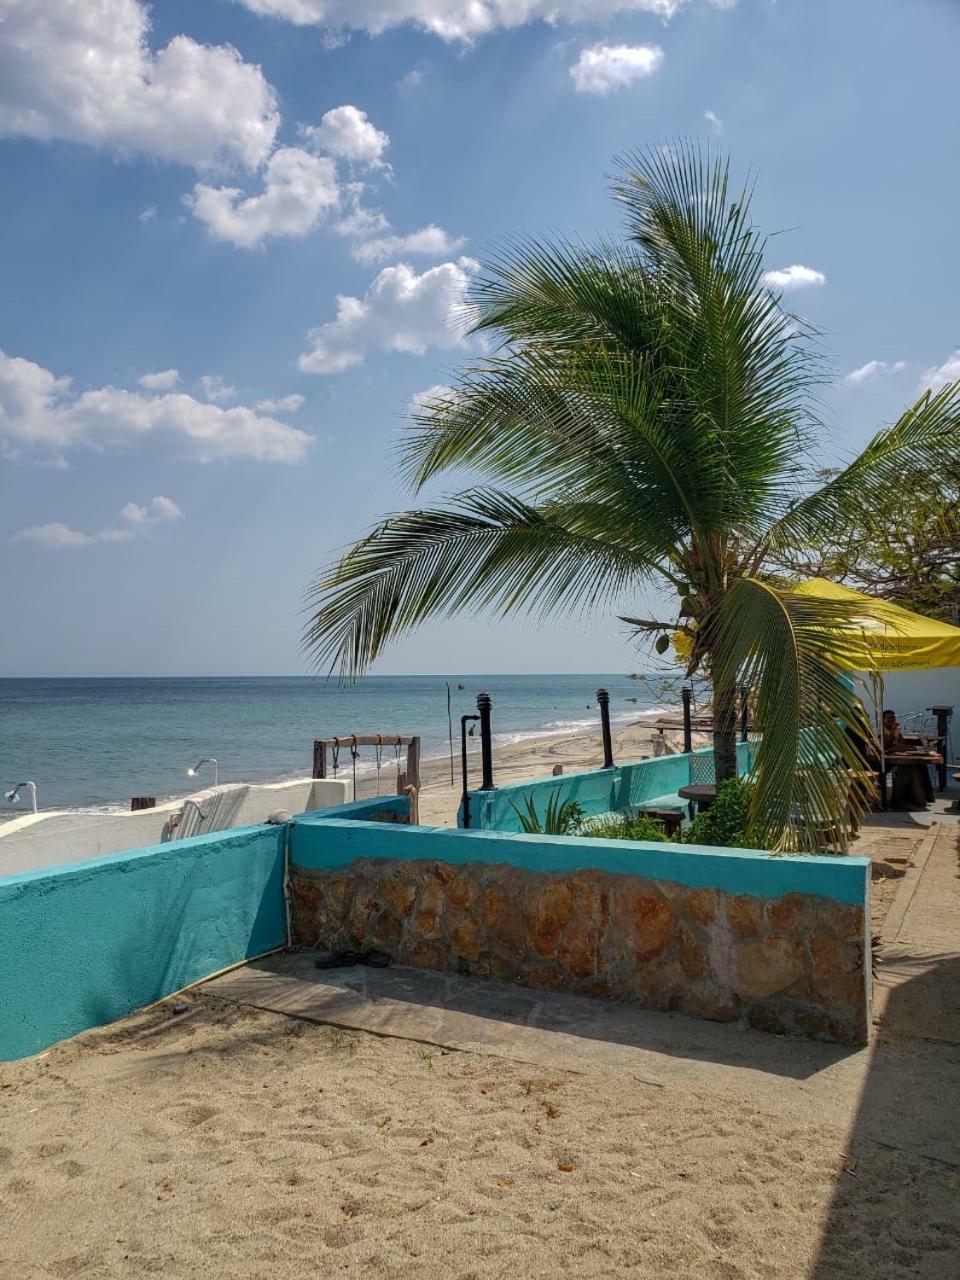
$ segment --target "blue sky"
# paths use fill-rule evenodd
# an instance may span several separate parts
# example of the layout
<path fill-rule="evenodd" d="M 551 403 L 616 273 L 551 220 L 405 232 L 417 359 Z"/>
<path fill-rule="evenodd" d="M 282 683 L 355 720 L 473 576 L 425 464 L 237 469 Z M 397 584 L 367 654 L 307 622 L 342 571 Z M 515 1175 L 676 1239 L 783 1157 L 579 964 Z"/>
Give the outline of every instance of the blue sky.
<path fill-rule="evenodd" d="M 770 232 L 769 269 L 788 269 L 789 303 L 822 327 L 835 381 L 825 395 L 824 464 L 853 450 L 932 381 L 960 375 L 956 212 L 960 204 L 960 131 L 955 70 L 960 7 L 952 0 L 738 0 L 264 0 L 87 0 L 0 0 L 0 533 L 6 560 L 0 675 L 294 673 L 305 669 L 298 654 L 302 592 L 315 571 L 384 512 L 407 503 L 391 464 L 407 404 L 466 357 L 452 318 L 473 269 L 500 237 L 526 232 L 589 236 L 617 229 L 606 188 L 616 154 L 681 135 L 713 138 L 759 178 L 754 216 Z M 379 672 L 633 670 L 639 661 L 614 619 L 578 624 L 447 622 L 393 647 Z"/>

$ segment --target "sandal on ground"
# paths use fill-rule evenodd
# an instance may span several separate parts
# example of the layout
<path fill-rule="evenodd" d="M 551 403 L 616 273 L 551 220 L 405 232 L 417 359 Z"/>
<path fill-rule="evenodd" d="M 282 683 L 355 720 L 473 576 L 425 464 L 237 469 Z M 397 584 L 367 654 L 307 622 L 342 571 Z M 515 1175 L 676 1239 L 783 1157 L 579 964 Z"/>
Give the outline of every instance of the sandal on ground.
<path fill-rule="evenodd" d="M 318 952 L 313 963 L 317 969 L 329 969 L 355 966 L 364 962 L 361 953 L 354 951 L 326 950 Z"/>

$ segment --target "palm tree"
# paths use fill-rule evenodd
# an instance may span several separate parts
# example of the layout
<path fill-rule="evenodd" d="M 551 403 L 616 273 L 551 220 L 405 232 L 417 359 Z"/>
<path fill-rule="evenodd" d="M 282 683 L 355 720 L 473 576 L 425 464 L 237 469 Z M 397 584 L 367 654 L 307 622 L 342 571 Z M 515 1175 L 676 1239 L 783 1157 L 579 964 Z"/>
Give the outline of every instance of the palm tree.
<path fill-rule="evenodd" d="M 700 671 L 712 684 L 716 777 L 735 775 L 735 692 L 739 683 L 752 687 L 761 739 L 755 764 L 754 822 L 770 847 L 819 847 L 826 827 L 842 828 L 848 799 L 843 770 L 865 768 L 855 737 L 869 732 L 863 706 L 840 672 L 858 664 L 849 608 L 791 594 L 767 566 L 787 548 L 813 546 L 825 533 L 888 503 L 903 473 L 960 456 L 960 383 L 928 393 L 825 483 L 816 488 L 814 390 L 822 378 L 815 334 L 764 284 L 764 240 L 749 220 L 750 186 L 734 191 L 726 158 L 683 144 L 627 157 L 612 193 L 626 215 L 627 239 L 593 246 L 535 241 L 510 245 L 478 278 L 472 300 L 472 332 L 497 343 L 416 413 L 402 453 L 402 473 L 417 489 L 447 468 L 466 467 L 480 482 L 437 506 L 390 515 L 312 584 L 305 647 L 315 660 L 351 679 L 377 658 L 388 641 L 433 617 L 525 611 L 543 617 L 622 605 L 659 586 L 666 617 L 624 619 L 663 652 L 676 634 L 689 677 Z"/>

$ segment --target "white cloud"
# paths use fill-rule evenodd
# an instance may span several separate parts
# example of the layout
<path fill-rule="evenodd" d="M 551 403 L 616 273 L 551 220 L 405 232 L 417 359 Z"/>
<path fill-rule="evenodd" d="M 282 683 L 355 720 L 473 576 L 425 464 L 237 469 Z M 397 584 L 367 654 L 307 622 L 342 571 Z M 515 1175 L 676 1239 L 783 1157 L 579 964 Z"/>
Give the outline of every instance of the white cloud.
<path fill-rule="evenodd" d="M 277 399 L 265 399 L 256 402 L 255 407 L 258 411 L 270 414 L 277 413 L 297 413 L 305 401 L 305 396 L 298 394 L 290 394 Z"/>
<path fill-rule="evenodd" d="M 457 252 L 466 242 L 466 237 L 455 237 L 436 225 L 431 224 L 404 236 L 394 235 L 371 240 L 355 245 L 351 251 L 354 258 L 365 263 L 380 261 L 389 257 L 412 255 L 432 257 L 442 257 Z"/>
<path fill-rule="evenodd" d="M 553 23 L 564 21 L 598 21 L 616 14 L 646 12 L 668 20 L 690 0 L 239 0 L 250 10 L 261 15 L 282 18 L 299 25 L 313 25 L 362 30 L 376 35 L 389 28 L 409 22 L 446 40 L 467 40 L 500 29 L 517 27 L 537 20 Z M 735 0 L 710 0 L 717 8 L 729 8 Z"/>
<path fill-rule="evenodd" d="M 333 230 L 342 235 L 363 238 L 390 230 L 390 222 L 380 210 L 366 208 L 362 202 L 363 195 L 367 188 L 365 182 L 353 181 L 341 185 L 341 210 L 347 209 L 333 226 Z"/>
<path fill-rule="evenodd" d="M 825 275 L 819 271 L 799 264 L 795 264 L 787 267 L 766 272 L 762 278 L 762 282 L 767 286 L 773 289 L 779 289 L 785 292 L 812 286 L 822 286 L 826 281 Z"/>
<path fill-rule="evenodd" d="M 845 376 L 844 381 L 854 385 L 873 380 L 879 377 L 897 374 L 903 372 L 906 368 L 906 362 L 902 360 L 891 362 L 872 360 L 853 370 Z"/>
<path fill-rule="evenodd" d="M 312 149 L 374 168 L 384 167 L 384 154 L 390 143 L 389 135 L 374 126 L 365 112 L 352 105 L 343 105 L 325 112 L 318 126 L 303 126 L 300 131 Z"/>
<path fill-rule="evenodd" d="M 599 44 L 583 49 L 576 63 L 570 67 L 570 75 L 578 92 L 604 95 L 614 90 L 628 87 L 636 81 L 650 76 L 658 70 L 664 59 L 663 50 L 657 46 L 647 45 L 632 46 Z"/>
<path fill-rule="evenodd" d="M 164 496 L 156 496 L 143 506 L 129 501 L 121 510 L 120 515 L 124 524 L 90 533 L 75 530 L 60 521 L 22 529 L 10 538 L 11 543 L 28 543 L 47 549 L 72 549 L 96 544 L 128 541 L 141 532 L 153 525 L 182 519 L 184 514 L 173 500 Z"/>
<path fill-rule="evenodd" d="M 305 432 L 246 406 L 225 408 L 179 393 L 148 395 L 108 386 L 78 394 L 72 390 L 70 378 L 60 378 L 36 363 L 0 352 L 0 456 L 15 457 L 27 450 L 39 450 L 58 461 L 71 449 L 129 449 L 138 445 L 156 445 L 175 457 L 201 462 L 240 458 L 276 462 L 295 462 L 304 458 L 312 438 Z"/>
<path fill-rule="evenodd" d="M 463 344 L 464 315 L 471 275 L 479 268 L 476 261 L 462 257 L 456 262 L 446 262 L 419 274 L 406 263 L 384 268 L 374 279 L 363 298 L 341 295 L 337 299 L 337 318 L 309 332 L 310 350 L 300 355 L 297 366 L 305 373 L 335 374 L 362 362 L 369 349 L 422 354 L 430 347 L 450 349 Z"/>
<path fill-rule="evenodd" d="M 179 34 L 156 53 L 148 47 L 149 12 L 141 0 L 0 0 L 0 134 L 45 140 L 62 139 L 105 148 L 120 154 L 141 154 L 202 168 L 224 165 L 258 166 L 271 150 L 279 123 L 275 94 L 258 67 L 245 62 L 231 46 L 209 46 Z"/>
<path fill-rule="evenodd" d="M 398 82 L 400 89 L 414 89 L 418 87 L 423 83 L 424 75 L 423 71 L 415 68 L 406 73 Z"/>
<path fill-rule="evenodd" d="M 148 373 L 138 378 L 138 384 L 146 390 L 164 392 L 173 390 L 178 384 L 181 378 L 177 369 L 172 368 L 167 370 Z"/>
<path fill-rule="evenodd" d="M 225 402 L 236 398 L 237 393 L 235 386 L 225 383 L 221 376 L 208 374 L 202 376 L 199 380 L 199 386 L 202 394 L 207 401 L 217 403 Z"/>
<path fill-rule="evenodd" d="M 924 372 L 921 379 L 921 385 L 923 389 L 929 388 L 936 392 L 951 383 L 960 380 L 960 348 L 956 348 L 941 366 L 931 367 Z"/>
<path fill-rule="evenodd" d="M 723 132 L 723 123 L 713 110 L 707 109 L 704 113 L 704 119 L 711 127 L 714 133 L 719 134 Z"/>
<path fill-rule="evenodd" d="M 447 403 L 452 402 L 456 394 L 455 389 L 446 384 L 434 384 L 414 394 L 411 398 L 409 409 L 409 413 L 419 413 L 432 410 Z"/>
<path fill-rule="evenodd" d="M 138 215 L 138 220 L 144 223 L 156 220 L 157 216 L 157 210 L 155 206 L 146 206 Z"/>
<path fill-rule="evenodd" d="M 263 173 L 264 190 L 260 195 L 246 197 L 240 189 L 233 187 L 214 187 L 199 182 L 185 201 L 196 217 L 200 219 L 214 238 L 228 241 L 238 247 L 254 248 L 268 238 L 304 236 L 313 230 L 325 212 L 337 206 L 339 195 L 335 165 L 331 159 L 312 155 L 300 148 L 281 147 L 269 158 Z"/>

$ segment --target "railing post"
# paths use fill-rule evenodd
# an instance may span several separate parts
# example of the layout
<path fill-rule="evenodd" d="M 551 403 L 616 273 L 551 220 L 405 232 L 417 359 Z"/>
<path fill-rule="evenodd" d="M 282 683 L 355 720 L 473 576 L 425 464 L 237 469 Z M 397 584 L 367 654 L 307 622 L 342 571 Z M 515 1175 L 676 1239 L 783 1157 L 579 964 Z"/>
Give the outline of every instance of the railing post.
<path fill-rule="evenodd" d="M 312 777 L 315 779 L 322 779 L 326 778 L 326 742 L 323 740 L 314 740 L 313 761 L 313 768 Z"/>
<path fill-rule="evenodd" d="M 740 741 L 744 743 L 748 741 L 749 718 L 749 711 L 748 700 L 749 690 L 747 686 L 741 686 L 740 693 L 741 703 L 740 726 Z"/>
<path fill-rule="evenodd" d="M 692 751 L 692 727 L 691 710 L 692 690 L 691 686 L 683 686 L 681 692 L 683 711 L 683 752 L 689 755 Z"/>
<path fill-rule="evenodd" d="M 476 703 L 479 714 L 481 742 L 481 757 L 482 773 L 481 790 L 491 790 L 495 789 L 493 781 L 491 715 L 492 702 L 490 696 L 485 691 L 477 695 Z"/>
<path fill-rule="evenodd" d="M 614 764 L 610 721 L 609 700 L 609 693 L 605 688 L 601 688 L 595 693 L 600 710 L 603 748 L 603 768 L 612 768 Z"/>

